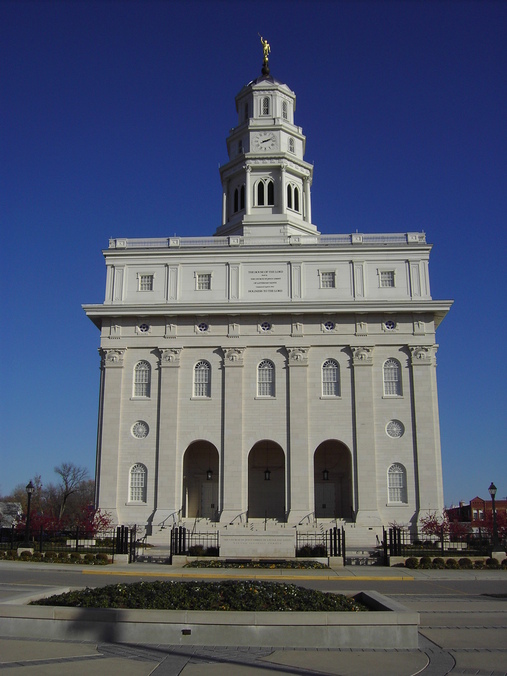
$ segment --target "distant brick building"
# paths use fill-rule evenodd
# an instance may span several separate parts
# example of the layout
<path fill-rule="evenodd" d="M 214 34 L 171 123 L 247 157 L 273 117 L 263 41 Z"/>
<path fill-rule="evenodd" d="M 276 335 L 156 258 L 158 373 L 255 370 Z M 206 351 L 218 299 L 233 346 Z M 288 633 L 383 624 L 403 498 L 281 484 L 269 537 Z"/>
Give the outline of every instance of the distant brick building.
<path fill-rule="evenodd" d="M 468 503 L 460 502 L 459 507 L 452 507 L 446 510 L 450 520 L 470 523 L 472 527 L 479 527 L 488 515 L 492 513 L 492 501 L 483 499 L 477 496 Z M 507 515 L 507 499 L 502 500 L 495 500 L 495 504 L 497 515 L 503 514 Z"/>

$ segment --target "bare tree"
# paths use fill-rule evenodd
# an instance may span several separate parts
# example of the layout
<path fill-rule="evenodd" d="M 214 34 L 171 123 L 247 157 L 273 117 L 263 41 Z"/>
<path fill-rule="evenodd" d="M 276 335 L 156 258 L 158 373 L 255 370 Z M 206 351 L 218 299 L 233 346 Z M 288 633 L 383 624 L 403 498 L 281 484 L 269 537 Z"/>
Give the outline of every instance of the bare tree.
<path fill-rule="evenodd" d="M 71 495 L 78 491 L 81 485 L 88 477 L 88 469 L 76 466 L 72 463 L 62 463 L 61 465 L 54 468 L 55 473 L 61 477 L 61 484 L 58 488 L 59 492 L 59 503 L 60 501 L 59 515 L 58 519 L 61 520 L 68 500 Z"/>

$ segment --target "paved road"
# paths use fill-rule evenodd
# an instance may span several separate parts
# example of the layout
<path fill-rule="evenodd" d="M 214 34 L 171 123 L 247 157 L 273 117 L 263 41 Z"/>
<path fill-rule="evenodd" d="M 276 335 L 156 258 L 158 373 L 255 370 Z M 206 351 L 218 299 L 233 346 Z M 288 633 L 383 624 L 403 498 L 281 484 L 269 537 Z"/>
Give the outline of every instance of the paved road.
<path fill-rule="evenodd" d="M 405 570 L 348 568 L 334 573 L 294 572 L 274 573 L 277 579 L 290 579 L 302 585 L 327 591 L 374 589 L 421 613 L 420 650 L 351 651 L 347 650 L 289 650 L 229 647 L 183 648 L 179 646 L 94 644 L 89 643 L 0 639 L 0 668 L 9 673 L 23 669 L 23 676 L 46 674 L 53 676 L 87 674 L 114 676 L 149 676 L 260 676 L 264 674 L 331 674 L 335 676 L 369 676 L 374 673 L 389 676 L 408 676 L 419 673 L 425 676 L 443 676 L 448 673 L 482 676 L 507 676 L 507 572 L 417 571 L 408 575 Z M 51 591 L 58 587 L 100 586 L 111 583 L 189 575 L 189 570 L 176 571 L 168 567 L 136 566 L 101 569 L 89 569 L 1 562 L 0 567 L 0 603 L 25 595 Z M 264 572 L 259 570 L 230 572 L 231 577 L 261 577 Z M 203 577 L 206 571 L 194 571 L 192 577 Z M 209 574 L 218 579 L 217 570 Z"/>

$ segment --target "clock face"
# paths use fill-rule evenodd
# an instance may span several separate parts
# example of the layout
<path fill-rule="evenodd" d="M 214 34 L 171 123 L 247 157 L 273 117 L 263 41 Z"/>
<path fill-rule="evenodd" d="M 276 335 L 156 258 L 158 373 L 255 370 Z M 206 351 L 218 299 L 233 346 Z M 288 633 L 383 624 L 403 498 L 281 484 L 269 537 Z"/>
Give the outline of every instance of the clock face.
<path fill-rule="evenodd" d="M 252 142 L 253 146 L 256 151 L 269 151 L 274 150 L 277 144 L 275 134 L 271 132 L 260 132 L 254 136 Z"/>

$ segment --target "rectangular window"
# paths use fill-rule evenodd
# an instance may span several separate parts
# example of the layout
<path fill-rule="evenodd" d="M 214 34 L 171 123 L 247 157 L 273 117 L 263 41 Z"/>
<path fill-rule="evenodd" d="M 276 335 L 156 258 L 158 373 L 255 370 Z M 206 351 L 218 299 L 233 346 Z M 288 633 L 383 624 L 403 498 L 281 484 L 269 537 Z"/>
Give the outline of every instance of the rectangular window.
<path fill-rule="evenodd" d="M 197 273 L 197 290 L 211 290 L 211 273 Z"/>
<path fill-rule="evenodd" d="M 395 275 L 394 271 L 390 270 L 391 271 L 380 271 L 380 287 L 395 287 Z"/>
<path fill-rule="evenodd" d="M 335 272 L 322 272 L 321 275 L 321 288 L 335 288 L 336 285 Z"/>
<path fill-rule="evenodd" d="M 152 291 L 153 289 L 153 275 L 149 274 L 147 275 L 140 275 L 139 280 L 139 290 L 142 291 Z"/>

